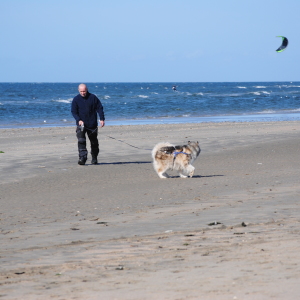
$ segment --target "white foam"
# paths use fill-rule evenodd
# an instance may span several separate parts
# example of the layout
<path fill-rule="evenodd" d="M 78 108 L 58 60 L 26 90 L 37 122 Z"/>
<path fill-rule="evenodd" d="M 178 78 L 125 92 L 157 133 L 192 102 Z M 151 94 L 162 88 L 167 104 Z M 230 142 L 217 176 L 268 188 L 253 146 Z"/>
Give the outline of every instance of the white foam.
<path fill-rule="evenodd" d="M 138 97 L 143 98 L 148 98 L 150 96 L 142 95 L 138 95 Z"/>
<path fill-rule="evenodd" d="M 247 89 L 247 87 L 239 86 L 236 87 L 242 89 Z"/>
<path fill-rule="evenodd" d="M 300 108 L 296 108 L 298 109 L 286 110 L 286 112 L 300 112 Z"/>
<path fill-rule="evenodd" d="M 254 87 L 259 89 L 264 88 L 266 88 L 266 86 L 254 86 Z"/>
<path fill-rule="evenodd" d="M 105 94 L 104 99 L 108 99 L 112 97 L 108 96 L 110 95 L 106 95 Z"/>
<path fill-rule="evenodd" d="M 59 100 L 54 100 L 55 102 L 66 103 L 68 104 L 72 102 L 72 99 L 66 99 L 68 100 L 61 99 Z"/>
<path fill-rule="evenodd" d="M 276 112 L 276 111 L 269 109 L 270 110 L 266 110 L 259 112 L 257 113 L 259 114 L 272 114 Z"/>

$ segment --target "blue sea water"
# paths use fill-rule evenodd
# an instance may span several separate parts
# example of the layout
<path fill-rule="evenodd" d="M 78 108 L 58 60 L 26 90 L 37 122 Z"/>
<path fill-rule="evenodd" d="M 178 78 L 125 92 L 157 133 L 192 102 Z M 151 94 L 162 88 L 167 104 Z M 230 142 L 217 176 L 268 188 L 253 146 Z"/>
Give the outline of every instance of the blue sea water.
<path fill-rule="evenodd" d="M 213 122 L 234 121 L 243 122 L 266 121 L 300 120 L 300 82 L 265 82 L 195 83 L 147 83 L 87 83 L 90 92 L 96 94 L 103 104 L 106 117 L 106 125 L 182 123 L 193 122 Z M 59 126 L 73 126 L 75 122 L 70 111 L 71 103 L 74 96 L 78 94 L 77 87 L 79 83 L 0 83 L 0 128 L 36 127 Z M 173 84 L 178 88 L 175 92 L 172 88 Z"/>

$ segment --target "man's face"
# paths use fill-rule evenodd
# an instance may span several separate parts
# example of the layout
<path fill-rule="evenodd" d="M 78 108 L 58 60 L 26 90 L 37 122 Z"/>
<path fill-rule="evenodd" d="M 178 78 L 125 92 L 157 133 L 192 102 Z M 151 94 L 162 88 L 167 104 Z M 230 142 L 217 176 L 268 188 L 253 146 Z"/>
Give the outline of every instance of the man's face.
<path fill-rule="evenodd" d="M 81 96 L 84 97 L 87 95 L 87 87 L 85 86 L 79 86 L 79 88 L 78 89 Z"/>

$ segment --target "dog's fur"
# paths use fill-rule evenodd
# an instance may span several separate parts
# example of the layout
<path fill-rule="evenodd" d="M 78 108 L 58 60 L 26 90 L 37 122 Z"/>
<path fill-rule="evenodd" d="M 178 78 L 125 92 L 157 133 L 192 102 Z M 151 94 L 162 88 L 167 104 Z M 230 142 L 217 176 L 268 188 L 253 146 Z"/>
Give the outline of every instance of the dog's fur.
<path fill-rule="evenodd" d="M 189 141 L 187 145 L 175 146 L 169 143 L 170 142 L 159 143 L 154 147 L 152 151 L 153 165 L 155 170 L 160 178 L 167 178 L 170 176 L 166 172 L 167 170 L 171 170 L 173 169 L 179 172 L 180 177 L 185 178 L 188 176 L 191 177 L 193 176 L 195 168 L 192 166 L 192 162 L 199 156 L 201 150 L 198 142 L 191 142 Z M 179 152 L 185 152 L 183 153 L 177 153 Z"/>

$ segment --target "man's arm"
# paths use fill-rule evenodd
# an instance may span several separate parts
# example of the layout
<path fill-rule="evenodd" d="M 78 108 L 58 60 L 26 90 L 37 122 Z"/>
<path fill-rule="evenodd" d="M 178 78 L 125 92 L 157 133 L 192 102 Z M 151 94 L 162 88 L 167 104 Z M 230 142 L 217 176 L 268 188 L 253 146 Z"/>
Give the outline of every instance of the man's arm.
<path fill-rule="evenodd" d="M 80 119 L 78 111 L 78 106 L 75 100 L 75 98 L 74 98 L 71 105 L 71 112 L 73 116 L 76 121 L 77 125 L 79 123 Z"/>
<path fill-rule="evenodd" d="M 103 127 L 105 126 L 105 119 L 103 107 L 101 102 L 96 96 L 97 100 L 97 112 L 99 116 L 100 120 L 100 126 Z"/>

